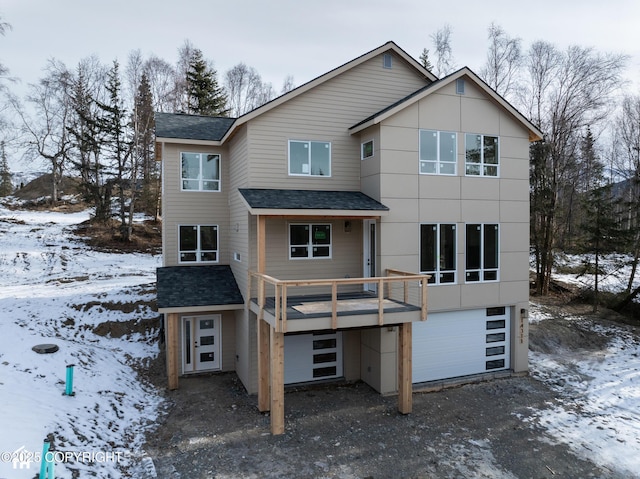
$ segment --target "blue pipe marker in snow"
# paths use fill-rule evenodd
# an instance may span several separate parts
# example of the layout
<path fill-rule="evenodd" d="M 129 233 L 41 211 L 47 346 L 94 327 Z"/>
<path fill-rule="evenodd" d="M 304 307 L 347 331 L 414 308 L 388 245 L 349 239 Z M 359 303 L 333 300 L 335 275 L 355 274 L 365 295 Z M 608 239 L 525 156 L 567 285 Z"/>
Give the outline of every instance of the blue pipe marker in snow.
<path fill-rule="evenodd" d="M 44 442 L 42 445 L 42 456 L 40 464 L 40 474 L 39 479 L 55 479 L 55 477 L 53 469 L 53 465 L 52 454 L 49 454 L 49 449 L 51 445 L 48 438 L 45 438 Z"/>
<path fill-rule="evenodd" d="M 66 366 L 66 386 L 64 395 L 70 396 L 74 396 L 75 394 L 73 391 L 73 371 L 74 365 L 72 364 Z"/>

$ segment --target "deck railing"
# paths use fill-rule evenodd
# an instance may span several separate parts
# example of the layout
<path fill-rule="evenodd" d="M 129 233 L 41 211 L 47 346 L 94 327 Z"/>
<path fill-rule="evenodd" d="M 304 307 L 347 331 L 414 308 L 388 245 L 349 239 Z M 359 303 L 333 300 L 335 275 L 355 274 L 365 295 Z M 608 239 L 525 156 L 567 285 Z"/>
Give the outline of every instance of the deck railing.
<path fill-rule="evenodd" d="M 356 289 L 364 290 L 366 285 L 376 284 L 378 303 L 377 307 L 378 325 L 384 326 L 384 309 L 385 299 L 400 301 L 406 304 L 412 304 L 420 308 L 420 320 L 425 321 L 427 317 L 427 284 L 430 276 L 393 269 L 387 269 L 384 277 L 285 280 L 281 280 L 265 274 L 249 271 L 247 306 L 252 299 L 252 289 L 255 280 L 257 289 L 258 320 L 263 319 L 264 311 L 267 297 L 273 295 L 275 302 L 275 328 L 277 332 L 287 332 L 287 305 L 291 288 L 308 288 L 329 287 L 331 292 L 331 327 L 336 330 L 338 326 L 338 287 L 346 286 Z M 412 289 L 417 291 L 417 299 L 410 293 Z M 402 298 L 396 298 L 400 289 Z"/>

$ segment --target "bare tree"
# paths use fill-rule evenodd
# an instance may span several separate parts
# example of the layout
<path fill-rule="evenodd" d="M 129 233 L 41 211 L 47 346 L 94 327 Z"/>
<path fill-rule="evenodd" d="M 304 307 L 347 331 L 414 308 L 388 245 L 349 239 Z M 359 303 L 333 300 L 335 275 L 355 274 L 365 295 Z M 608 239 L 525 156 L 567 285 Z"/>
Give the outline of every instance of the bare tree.
<path fill-rule="evenodd" d="M 621 55 L 601 54 L 587 48 L 571 47 L 564 53 L 559 53 L 552 45 L 538 42 L 532 46 L 526 59 L 528 77 L 524 84 L 524 92 L 533 121 L 538 123 L 545 135 L 545 141 L 532 146 L 531 165 L 531 236 L 536 262 L 537 289 L 540 294 L 548 294 L 555 250 L 563 229 L 569 222 L 567 216 L 570 194 L 574 188 L 581 139 L 589 125 L 596 125 L 604 120 L 611 111 L 613 94 L 620 85 L 622 72 L 627 58 Z"/>
<path fill-rule="evenodd" d="M 435 75 L 439 77 L 447 75 L 455 70 L 455 63 L 452 51 L 451 40 L 452 31 L 451 26 L 447 24 L 430 37 L 434 46 L 435 66 Z"/>
<path fill-rule="evenodd" d="M 6 32 L 12 29 L 11 25 L 9 23 L 2 21 L 0 16 L 0 35 L 5 36 Z M 4 79 L 8 79 L 7 74 L 8 76 L 9 71 L 7 67 L 0 62 L 0 80 Z M 5 86 L 0 82 L 0 91 Z"/>
<path fill-rule="evenodd" d="M 58 200 L 58 192 L 66 162 L 71 148 L 71 140 L 68 130 L 72 114 L 71 99 L 72 75 L 63 63 L 51 59 L 46 70 L 47 75 L 36 84 L 32 84 L 26 99 L 31 104 L 34 115 L 30 116 L 18 103 L 14 103 L 16 111 L 21 119 L 22 129 L 26 138 L 25 144 L 28 154 L 46 159 L 49 163 L 52 175 L 51 192 L 51 203 L 56 204 Z"/>
<path fill-rule="evenodd" d="M 295 88 L 296 88 L 294 81 L 294 77 L 291 75 L 287 75 L 283 81 L 283 84 L 281 90 L 281 94 L 283 94 L 287 93 Z"/>
<path fill-rule="evenodd" d="M 175 80 L 177 76 L 175 69 L 166 61 L 156 56 L 152 56 L 146 60 L 144 67 L 144 71 L 146 75 L 154 102 L 154 110 L 160 112 L 168 112 L 173 111 L 174 106 L 173 101 L 174 93 L 176 90 Z"/>
<path fill-rule="evenodd" d="M 488 85 L 492 87 L 495 91 L 505 98 L 509 98 L 517 86 L 517 77 L 522 59 L 521 46 L 521 39 L 509 37 L 501 27 L 493 23 L 488 28 L 489 48 L 485 65 L 480 71 L 480 75 Z"/>
<path fill-rule="evenodd" d="M 271 100 L 275 95 L 271 84 L 263 82 L 261 77 L 255 68 L 249 67 L 243 63 L 239 63 L 226 72 L 224 84 L 227 91 L 228 105 L 232 117 L 238 117 L 251 110 Z"/>
<path fill-rule="evenodd" d="M 629 95 L 623 99 L 621 111 L 616 119 L 616 143 L 618 150 L 616 155 L 614 168 L 618 177 L 624 180 L 621 192 L 624 197 L 623 202 L 624 208 L 623 221 L 630 234 L 632 258 L 630 275 L 627 282 L 626 293 L 630 296 L 637 271 L 640 258 L 640 220 L 639 216 L 640 206 L 640 96 Z"/>

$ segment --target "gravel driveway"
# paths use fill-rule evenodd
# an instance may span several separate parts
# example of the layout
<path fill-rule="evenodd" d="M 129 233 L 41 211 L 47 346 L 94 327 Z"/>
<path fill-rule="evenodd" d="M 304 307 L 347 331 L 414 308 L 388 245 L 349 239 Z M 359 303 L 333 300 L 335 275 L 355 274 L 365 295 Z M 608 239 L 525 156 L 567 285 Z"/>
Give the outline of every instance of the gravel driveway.
<path fill-rule="evenodd" d="M 247 395 L 234 373 L 227 373 L 181 379 L 179 390 L 166 393 L 170 409 L 162 423 L 149 438 L 147 450 L 153 460 L 157 477 L 167 478 L 466 478 L 618 478 L 616 474 L 575 456 L 566 446 L 559 444 L 526 422 L 532 408 L 544 408 L 546 403 L 554 400 L 553 393 L 543 384 L 530 377 L 514 377 L 473 384 L 427 393 L 414 392 L 413 414 L 404 416 L 397 413 L 397 397 L 382 397 L 365 384 L 329 385 L 287 390 L 285 395 L 286 421 L 285 435 L 271 436 L 268 414 L 258 413 L 256 397 Z"/>

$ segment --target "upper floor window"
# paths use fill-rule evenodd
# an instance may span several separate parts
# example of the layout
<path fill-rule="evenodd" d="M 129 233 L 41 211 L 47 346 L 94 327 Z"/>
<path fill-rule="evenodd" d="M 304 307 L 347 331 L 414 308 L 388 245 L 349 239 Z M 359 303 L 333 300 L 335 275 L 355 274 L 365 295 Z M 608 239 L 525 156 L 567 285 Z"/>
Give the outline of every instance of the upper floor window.
<path fill-rule="evenodd" d="M 499 281 L 499 224 L 466 224 L 466 282 Z"/>
<path fill-rule="evenodd" d="M 319 176 L 331 176 L 331 145 L 329 142 L 315 141 L 305 141 L 289 140 L 289 175 Z"/>
<path fill-rule="evenodd" d="M 220 154 L 201 153 L 181 152 L 181 189 L 184 191 L 221 191 L 220 176 Z"/>
<path fill-rule="evenodd" d="M 331 258 L 331 224 L 289 224 L 289 259 Z"/>
<path fill-rule="evenodd" d="M 361 148 L 361 158 L 362 160 L 373 157 L 374 155 L 374 142 L 373 140 L 369 140 L 367 141 L 362 143 Z"/>
<path fill-rule="evenodd" d="M 420 169 L 420 174 L 431 174 L 456 175 L 457 145 L 457 136 L 455 132 L 450 132 L 427 130 L 420 130 L 419 135 L 419 147 Z"/>
<path fill-rule="evenodd" d="M 179 263 L 187 263 L 218 262 L 218 225 L 179 225 Z"/>
<path fill-rule="evenodd" d="M 456 283 L 456 224 L 420 224 L 420 272 L 432 275 L 428 282 L 434 284 Z"/>
<path fill-rule="evenodd" d="M 496 136 L 476 134 L 465 134 L 465 143 L 466 157 L 465 162 L 467 175 L 484 176 L 495 177 L 499 176 L 499 138 Z"/>

